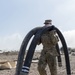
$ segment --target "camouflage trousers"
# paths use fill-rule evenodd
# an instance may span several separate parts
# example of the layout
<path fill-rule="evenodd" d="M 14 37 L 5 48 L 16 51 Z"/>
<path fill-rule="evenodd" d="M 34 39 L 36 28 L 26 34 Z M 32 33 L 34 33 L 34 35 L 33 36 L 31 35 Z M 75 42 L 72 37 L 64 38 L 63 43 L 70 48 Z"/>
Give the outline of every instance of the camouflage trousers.
<path fill-rule="evenodd" d="M 46 68 L 47 64 L 48 64 L 51 75 L 57 75 L 57 69 L 56 56 L 53 56 L 49 54 L 42 51 L 38 64 L 38 68 L 37 68 L 39 72 L 40 75 L 47 75 L 45 68 Z"/>

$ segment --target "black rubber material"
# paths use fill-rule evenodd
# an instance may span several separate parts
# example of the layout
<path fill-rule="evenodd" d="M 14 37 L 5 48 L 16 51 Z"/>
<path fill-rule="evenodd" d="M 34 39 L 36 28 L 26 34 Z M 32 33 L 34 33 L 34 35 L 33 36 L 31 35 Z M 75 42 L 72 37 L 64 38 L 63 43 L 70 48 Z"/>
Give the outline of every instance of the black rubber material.
<path fill-rule="evenodd" d="M 27 34 L 22 43 L 20 49 L 18 56 L 17 64 L 16 71 L 15 75 L 19 75 L 22 68 L 22 66 L 23 62 L 26 49 L 28 43 L 32 36 L 35 35 L 38 30 L 42 28 L 43 27 L 37 27 L 33 29 Z"/>
<path fill-rule="evenodd" d="M 49 30 L 53 30 L 54 26 L 50 26 L 48 27 L 44 27 L 40 30 L 37 32 L 30 45 L 26 58 L 24 64 L 24 66 L 30 67 L 33 55 L 37 44 L 40 38 L 43 33 Z"/>
<path fill-rule="evenodd" d="M 59 36 L 60 39 L 63 47 L 65 57 L 66 67 L 67 75 L 71 75 L 70 63 L 69 58 L 68 50 L 67 45 L 64 38 L 62 34 L 59 30 L 60 29 L 57 29 L 56 27 L 54 28 Z"/>
<path fill-rule="evenodd" d="M 55 29 L 62 43 L 64 49 L 65 59 L 66 63 L 66 67 L 67 75 L 71 75 L 70 65 L 68 52 L 66 43 L 64 38 L 60 31 L 55 27 L 54 26 L 50 27 L 46 27 L 48 28 L 44 27 L 40 30 L 39 30 L 33 39 L 31 43 L 27 54 L 26 59 L 24 63 L 24 66 L 26 66 L 30 68 L 31 63 L 34 52 L 38 41 L 40 37 L 45 31 L 49 30 L 53 29 L 51 30 Z"/>
<path fill-rule="evenodd" d="M 24 66 L 27 66 L 30 67 L 33 55 L 38 41 L 40 37 L 45 31 L 50 30 L 49 26 L 48 28 L 46 28 L 44 27 L 44 29 L 43 28 L 40 30 L 39 31 L 37 30 L 34 34 L 37 32 L 37 33 L 33 39 L 30 45 L 29 49 L 25 60 L 25 59 Z M 63 35 L 61 33 L 56 27 L 53 26 L 52 28 L 52 31 L 54 28 L 56 30 L 58 35 L 58 34 L 61 41 L 62 42 L 63 48 L 64 49 L 65 61 L 66 61 L 66 71 L 67 71 L 67 75 L 71 75 L 71 70 L 70 69 L 69 55 L 68 55 L 67 45 L 66 45 L 65 39 L 64 39 Z M 19 75 L 22 67 L 22 63 L 24 62 L 22 60 L 24 59 L 25 49 L 26 49 L 27 44 L 25 45 L 25 43 L 26 41 L 23 41 L 22 46 L 21 45 L 20 52 L 19 52 L 19 56 L 18 56 L 18 64 L 17 64 L 17 68 L 16 68 L 16 75 Z M 23 39 L 26 40 L 26 39 Z M 25 46 L 25 48 L 24 47 Z M 22 51 L 24 51 L 22 52 Z M 49 28 L 49 29 L 48 28 Z M 35 30 L 35 29 L 34 29 Z M 31 31 L 30 31 L 31 32 Z M 38 31 L 38 32 L 37 31 Z M 28 35 L 27 35 L 28 36 Z M 25 37 L 26 38 L 26 37 Z M 31 38 L 31 37 L 30 38 Z M 29 39 L 30 40 L 30 39 Z M 22 57 L 21 57 L 22 56 Z M 19 69 L 20 68 L 20 69 Z"/>
<path fill-rule="evenodd" d="M 57 42 L 56 47 L 57 51 L 59 55 L 57 58 L 58 58 L 58 62 L 63 62 L 61 60 L 61 56 L 59 46 Z"/>

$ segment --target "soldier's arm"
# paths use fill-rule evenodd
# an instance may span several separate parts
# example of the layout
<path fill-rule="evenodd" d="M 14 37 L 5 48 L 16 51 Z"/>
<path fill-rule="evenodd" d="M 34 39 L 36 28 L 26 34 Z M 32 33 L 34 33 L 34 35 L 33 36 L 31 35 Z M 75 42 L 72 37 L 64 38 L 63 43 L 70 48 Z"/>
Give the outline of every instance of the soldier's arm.
<path fill-rule="evenodd" d="M 50 31 L 50 39 L 52 43 L 52 44 L 57 45 L 55 44 L 59 41 L 58 36 L 57 36 L 55 31 L 53 30 L 54 31 Z"/>

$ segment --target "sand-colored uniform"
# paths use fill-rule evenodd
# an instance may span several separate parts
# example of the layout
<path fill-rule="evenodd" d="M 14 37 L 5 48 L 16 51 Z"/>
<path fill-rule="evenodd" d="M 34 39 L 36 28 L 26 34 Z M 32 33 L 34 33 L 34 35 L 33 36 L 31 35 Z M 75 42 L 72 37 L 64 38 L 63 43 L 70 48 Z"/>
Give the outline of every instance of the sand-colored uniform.
<path fill-rule="evenodd" d="M 47 64 L 48 64 L 50 71 L 51 75 L 57 75 L 57 67 L 56 60 L 56 56 L 58 56 L 58 54 L 55 46 L 56 46 L 57 41 L 58 43 L 58 38 L 57 38 L 55 30 L 51 30 L 53 31 L 48 31 L 41 36 L 40 43 L 44 44 L 43 45 L 43 51 L 42 49 L 41 53 L 38 64 L 38 70 L 40 75 L 47 75 L 46 72 L 46 70 L 45 69 Z"/>

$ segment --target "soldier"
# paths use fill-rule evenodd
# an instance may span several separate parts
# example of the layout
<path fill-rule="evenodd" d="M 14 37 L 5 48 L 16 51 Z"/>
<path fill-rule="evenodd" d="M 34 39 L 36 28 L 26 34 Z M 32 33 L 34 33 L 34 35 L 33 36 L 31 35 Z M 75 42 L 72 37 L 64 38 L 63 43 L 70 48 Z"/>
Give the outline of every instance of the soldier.
<path fill-rule="evenodd" d="M 55 30 L 51 30 L 53 31 L 48 31 L 44 33 L 41 37 L 39 43 L 38 41 L 38 46 L 41 42 L 43 46 L 43 51 L 42 49 L 41 53 L 38 64 L 38 70 L 40 75 L 47 75 L 46 70 L 45 69 L 47 64 L 48 64 L 51 74 L 52 75 L 57 75 L 57 69 L 56 56 L 58 56 L 57 50 L 56 49 L 56 45 L 58 41 L 59 41 L 57 37 L 56 32 Z M 45 20 L 45 24 L 44 22 L 45 26 L 51 26 L 52 24 L 52 20 Z"/>

